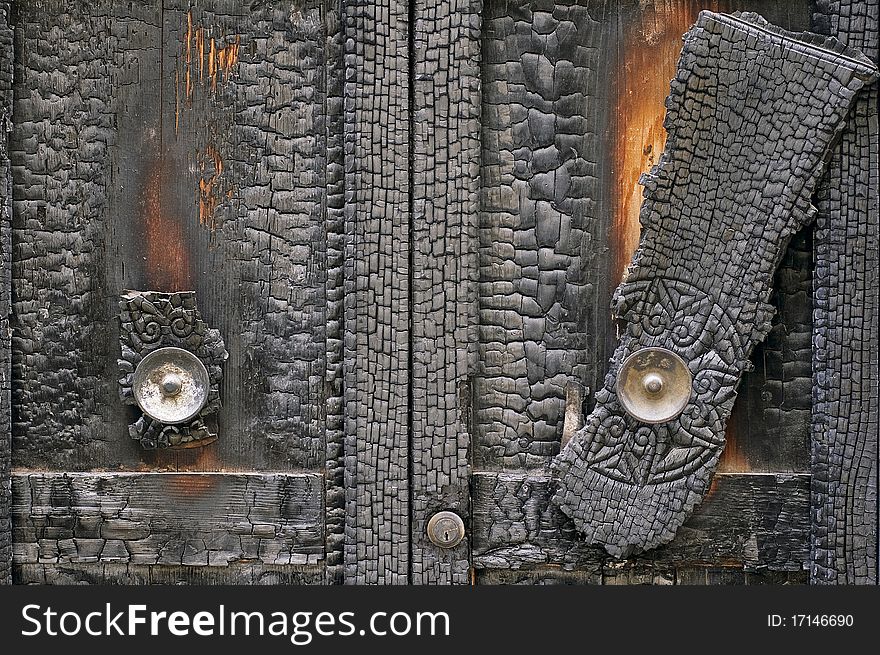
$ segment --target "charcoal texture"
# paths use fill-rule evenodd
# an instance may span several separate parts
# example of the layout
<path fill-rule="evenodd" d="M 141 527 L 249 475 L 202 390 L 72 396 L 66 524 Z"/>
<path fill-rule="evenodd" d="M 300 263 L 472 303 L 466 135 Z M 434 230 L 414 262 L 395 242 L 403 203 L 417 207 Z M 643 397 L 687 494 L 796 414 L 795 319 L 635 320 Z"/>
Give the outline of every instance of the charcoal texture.
<path fill-rule="evenodd" d="M 409 48 L 409 10 L 401 0 L 355 0 L 344 4 L 345 54 L 344 119 L 345 184 L 345 299 L 344 303 L 345 417 L 345 582 L 352 584 L 406 584 L 409 578 L 410 502 L 409 459 L 411 377 L 410 254 L 411 243 Z"/>
<path fill-rule="evenodd" d="M 724 429 L 752 349 L 769 331 L 774 308 L 768 303 L 775 271 L 791 236 L 815 216 L 811 199 L 828 151 L 858 91 L 877 77 L 872 61 L 833 40 L 787 33 L 751 13 L 733 17 L 703 12 L 685 38 L 678 71 L 666 104 L 667 144 L 658 164 L 642 178 L 646 197 L 641 210 L 642 240 L 615 298 L 614 311 L 627 325 L 592 414 L 553 464 L 560 483 L 554 499 L 591 543 L 601 544 L 616 557 L 668 543 L 705 494 L 725 443 Z M 616 395 L 616 375 L 625 357 L 648 346 L 668 348 L 682 357 L 693 376 L 692 394 L 681 416 L 667 423 L 648 425 L 628 415 Z"/>
<path fill-rule="evenodd" d="M 64 474 L 34 473 L 13 475 L 14 565 L 122 562 L 120 563 L 225 567 L 242 561 L 267 565 L 293 564 L 300 565 L 317 564 L 323 556 L 322 480 L 316 475 L 188 473 L 184 474 L 117 473 L 82 473 Z"/>
<path fill-rule="evenodd" d="M 878 439 L 880 435 L 880 365 L 877 345 L 880 338 L 880 261 L 877 248 L 880 241 L 880 131 L 878 124 L 878 90 L 876 82 L 856 99 L 842 135 L 817 191 L 815 254 L 813 361 L 813 431 L 812 435 L 813 519 L 811 582 L 825 584 L 878 584 Z M 837 0 L 817 2 L 812 24 L 815 32 L 831 35 L 877 62 L 880 21 L 880 4 L 875 0 Z"/>
<path fill-rule="evenodd" d="M 11 583 L 11 565 L 12 543 L 10 510 L 11 496 L 11 360 L 10 319 L 12 313 L 11 298 L 12 227 L 12 185 L 9 155 L 9 134 L 12 124 L 13 91 L 13 31 L 10 21 L 10 2 L 0 2 L 0 584 Z"/>

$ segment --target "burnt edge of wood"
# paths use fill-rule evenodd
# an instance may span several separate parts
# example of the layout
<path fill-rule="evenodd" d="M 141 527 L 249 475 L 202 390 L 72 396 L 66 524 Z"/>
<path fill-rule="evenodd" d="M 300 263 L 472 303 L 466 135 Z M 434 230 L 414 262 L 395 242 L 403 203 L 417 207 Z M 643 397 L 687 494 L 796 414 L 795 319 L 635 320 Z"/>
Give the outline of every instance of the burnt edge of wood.
<path fill-rule="evenodd" d="M 327 103 L 326 130 L 327 147 L 326 166 L 326 207 L 325 211 L 326 233 L 326 337 L 325 374 L 326 402 L 325 425 L 325 485 L 326 583 L 337 584 L 344 582 L 345 511 L 345 468 L 344 375 L 345 223 L 344 88 L 344 51 L 343 0 L 335 0 L 327 4 L 326 68 Z"/>
<path fill-rule="evenodd" d="M 858 97 L 817 191 L 817 212 L 814 241 L 815 250 L 813 360 L 812 505 L 811 582 L 822 584 L 878 584 L 878 515 L 877 492 L 880 421 L 880 363 L 877 346 L 880 335 L 880 266 L 877 244 L 880 239 L 880 193 L 877 164 L 880 154 L 880 128 L 878 124 L 878 90 L 876 84 Z M 816 3 L 811 29 L 835 37 L 877 62 L 880 3 L 876 0 L 837 0 Z"/>
<path fill-rule="evenodd" d="M 14 60 L 13 51 L 13 30 L 10 20 L 11 2 L 0 2 L 0 584 L 11 584 L 12 539 L 10 510 L 11 506 L 11 342 L 10 320 L 11 310 L 11 253 L 12 187 L 8 135 L 12 127 L 13 81 Z"/>
<path fill-rule="evenodd" d="M 661 569 L 695 566 L 732 566 L 748 571 L 801 571 L 808 567 L 810 478 L 809 474 L 717 474 L 701 505 L 681 527 L 672 542 L 626 561 L 612 559 L 602 548 L 585 542 L 573 522 L 551 502 L 554 482 L 549 475 L 492 473 L 480 472 L 472 476 L 472 513 L 471 538 L 474 566 L 478 569 L 536 569 L 549 566 L 564 570 L 618 571 L 628 566 L 655 566 Z"/>
<path fill-rule="evenodd" d="M 719 585 L 802 585 L 808 580 L 808 571 L 773 571 L 769 570 L 747 571 L 741 568 L 705 566 L 685 567 L 672 567 L 661 564 L 627 564 L 623 566 L 608 566 L 583 570 L 567 571 L 554 567 L 506 570 L 498 569 L 477 569 L 475 577 L 478 585 L 597 585 L 681 585 L 696 586 Z"/>
<path fill-rule="evenodd" d="M 151 473 L 15 473 L 12 479 L 13 561 L 16 565 L 33 564 L 117 563 L 174 565 L 225 566 L 236 563 L 313 565 L 322 561 L 324 552 L 323 477 L 315 474 Z"/>
<path fill-rule="evenodd" d="M 325 567 L 317 566 L 272 565 L 245 563 L 234 563 L 224 567 L 177 565 L 140 565 L 117 562 L 99 563 L 53 564 L 13 564 L 13 584 L 60 585 L 162 585 L 319 585 L 325 581 Z"/>
<path fill-rule="evenodd" d="M 809 202 L 828 152 L 858 91 L 878 74 L 870 60 L 834 40 L 807 34 L 796 35 L 772 26 L 755 14 L 731 16 L 703 12 L 686 36 L 677 72 L 666 105 L 667 144 L 658 164 L 642 178 L 645 199 L 640 212 L 643 233 L 640 246 L 614 299 L 614 313 L 628 324 L 612 359 L 604 387 L 596 394 L 597 407 L 552 464 L 560 482 L 553 499 L 591 543 L 603 545 L 613 556 L 624 557 L 669 542 L 707 491 L 725 442 L 724 430 L 753 347 L 769 332 L 774 308 L 768 303 L 775 271 L 792 234 L 810 222 L 816 210 Z M 615 394 L 615 378 L 620 365 L 632 352 L 651 346 L 671 349 L 685 360 L 694 378 L 690 403 L 676 420 L 649 426 L 628 416 Z"/>

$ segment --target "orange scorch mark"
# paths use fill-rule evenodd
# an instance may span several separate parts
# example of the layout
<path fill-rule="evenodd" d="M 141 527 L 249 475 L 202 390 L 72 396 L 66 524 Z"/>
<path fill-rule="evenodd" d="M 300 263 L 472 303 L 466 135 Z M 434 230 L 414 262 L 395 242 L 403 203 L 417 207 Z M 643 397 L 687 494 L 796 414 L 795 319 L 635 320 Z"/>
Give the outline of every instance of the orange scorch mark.
<path fill-rule="evenodd" d="M 717 0 L 713 2 L 697 2 L 693 0 L 663 0 L 641 10 L 625 23 L 614 85 L 616 123 L 613 150 L 615 170 L 614 216 L 611 243 L 613 254 L 612 273 L 615 277 L 615 283 L 620 281 L 638 245 L 640 233 L 639 213 L 642 201 L 642 188 L 638 183 L 639 176 L 656 164 L 665 146 L 666 134 L 663 123 L 670 80 L 674 77 L 682 43 L 682 36 L 694 22 L 700 10 L 729 11 L 739 8 L 736 2 Z M 751 468 L 746 453 L 738 443 L 736 431 L 737 416 L 733 416 L 728 422 L 726 433 L 727 443 L 718 468 L 723 472 L 748 472 Z"/>
<path fill-rule="evenodd" d="M 613 153 L 615 172 L 614 213 L 611 244 L 614 253 L 611 273 L 615 276 L 615 283 L 620 281 L 638 245 L 640 233 L 639 213 L 642 200 L 642 188 L 638 183 L 639 177 L 657 163 L 665 145 L 666 134 L 662 124 L 665 114 L 665 99 L 669 92 L 670 80 L 674 77 L 682 43 L 682 36 L 696 19 L 700 6 L 688 0 L 668 0 L 654 4 L 637 12 L 624 24 L 613 93 L 616 120 Z"/>
<path fill-rule="evenodd" d="M 219 85 L 227 83 L 231 78 L 239 58 L 241 40 L 239 36 L 225 45 L 218 45 L 218 37 L 208 35 L 210 28 L 195 24 L 191 10 L 187 14 L 186 30 L 184 34 L 180 60 L 183 66 L 182 74 L 176 70 L 176 94 L 184 96 L 186 108 L 191 108 L 196 91 L 199 87 L 209 89 L 212 93 L 216 93 Z M 224 38 L 220 37 L 220 43 Z"/>
<path fill-rule="evenodd" d="M 190 264 L 180 223 L 175 218 L 168 205 L 166 192 L 172 182 L 171 178 L 161 158 L 157 158 L 148 170 L 143 192 L 145 252 L 145 275 L 148 288 L 159 291 L 172 292 L 191 288 Z"/>
<path fill-rule="evenodd" d="M 178 474 L 168 476 L 164 479 L 166 492 L 170 501 L 177 503 L 189 504 L 198 502 L 212 496 L 218 484 L 222 481 L 221 476 L 206 474 L 188 473 L 182 471 Z"/>
<path fill-rule="evenodd" d="M 219 187 L 219 182 L 223 169 L 223 161 L 218 151 L 210 145 L 206 149 L 205 155 L 200 158 L 200 168 L 202 172 L 198 185 L 198 212 L 200 224 L 208 227 L 213 230 L 215 226 L 214 213 L 221 198 L 222 193 Z M 208 172 L 208 166 L 213 167 L 207 178 L 204 173 Z"/>
<path fill-rule="evenodd" d="M 737 439 L 736 422 L 737 418 L 735 415 L 728 419 L 725 433 L 726 441 L 725 447 L 719 460 L 718 471 L 735 473 L 738 472 L 751 472 L 751 467 L 746 453 L 740 446 Z"/>

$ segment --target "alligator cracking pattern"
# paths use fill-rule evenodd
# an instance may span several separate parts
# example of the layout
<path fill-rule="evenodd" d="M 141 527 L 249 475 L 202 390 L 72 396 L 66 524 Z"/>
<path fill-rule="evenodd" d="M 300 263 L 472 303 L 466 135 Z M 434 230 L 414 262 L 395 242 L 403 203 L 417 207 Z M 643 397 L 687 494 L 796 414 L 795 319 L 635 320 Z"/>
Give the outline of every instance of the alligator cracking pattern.
<path fill-rule="evenodd" d="M 322 481 L 319 475 L 92 473 L 66 474 L 36 473 L 13 475 L 14 562 L 17 566 L 31 564 L 58 564 L 104 562 L 170 565 L 225 566 L 234 563 L 266 564 L 317 564 L 323 557 Z"/>
<path fill-rule="evenodd" d="M 593 217 L 599 190 L 595 142 L 600 112 L 590 110 L 589 98 L 600 97 L 597 66 L 602 29 L 589 7 L 543 1 L 487 4 L 483 36 L 482 187 L 479 233 L 479 347 L 474 399 L 475 462 L 482 467 L 523 468 L 545 466 L 548 457 L 557 454 L 563 430 L 566 382 L 578 380 L 588 387 L 596 375 L 591 330 L 584 330 L 594 298 L 600 268 L 588 259 L 592 242 L 603 238 Z"/>
<path fill-rule="evenodd" d="M 880 338 L 880 305 L 878 301 L 880 261 L 878 257 L 880 201 L 880 129 L 878 125 L 878 89 L 876 84 L 858 97 L 817 192 L 817 212 L 815 239 L 816 268 L 814 289 L 813 394 L 814 401 L 812 459 L 813 489 L 811 580 L 818 584 L 877 584 L 878 539 L 877 524 L 878 436 L 880 432 L 880 386 L 877 342 Z M 880 1 L 836 0 L 816 4 L 812 30 L 838 38 L 877 63 Z"/>

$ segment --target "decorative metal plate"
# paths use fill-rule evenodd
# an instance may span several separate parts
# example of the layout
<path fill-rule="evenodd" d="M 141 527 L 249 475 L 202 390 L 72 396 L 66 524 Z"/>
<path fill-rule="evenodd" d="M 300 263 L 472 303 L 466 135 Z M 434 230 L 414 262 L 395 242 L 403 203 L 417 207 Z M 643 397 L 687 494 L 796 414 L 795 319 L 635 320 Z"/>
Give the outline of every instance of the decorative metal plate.
<path fill-rule="evenodd" d="M 191 291 L 168 293 L 153 291 L 126 291 L 120 300 L 120 326 L 119 393 L 123 403 L 137 406 L 140 414 L 129 426 L 129 434 L 146 449 L 191 448 L 203 446 L 217 440 L 215 414 L 221 408 L 220 389 L 222 366 L 228 355 L 219 331 L 211 328 L 204 322 L 196 305 L 195 294 Z M 180 351 L 174 368 L 167 368 L 153 377 L 147 374 L 157 367 L 146 360 L 165 348 Z M 143 377 L 149 379 L 149 384 L 142 382 Z"/>

